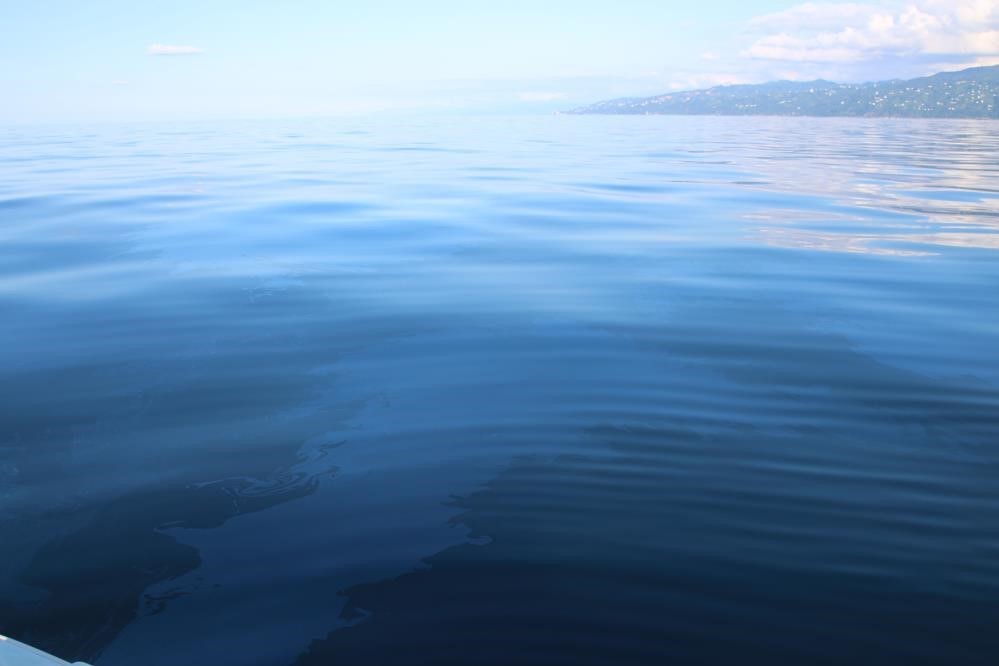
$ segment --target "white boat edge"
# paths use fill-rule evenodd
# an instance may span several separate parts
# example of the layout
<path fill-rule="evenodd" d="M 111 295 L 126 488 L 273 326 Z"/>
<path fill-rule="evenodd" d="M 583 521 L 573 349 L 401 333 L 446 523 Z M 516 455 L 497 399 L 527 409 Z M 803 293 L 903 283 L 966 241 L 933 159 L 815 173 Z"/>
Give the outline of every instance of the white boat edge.
<path fill-rule="evenodd" d="M 89 666 L 81 662 L 70 663 L 13 639 L 0 635 L 0 666 Z"/>

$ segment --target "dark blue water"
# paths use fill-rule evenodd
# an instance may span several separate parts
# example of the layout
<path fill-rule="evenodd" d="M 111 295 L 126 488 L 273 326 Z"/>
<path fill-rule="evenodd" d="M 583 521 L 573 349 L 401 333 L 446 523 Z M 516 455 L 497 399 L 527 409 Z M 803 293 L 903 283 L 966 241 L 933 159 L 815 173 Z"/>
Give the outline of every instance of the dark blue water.
<path fill-rule="evenodd" d="M 999 650 L 999 130 L 995 122 L 746 118 L 554 117 L 0 129 L 0 632 L 97 666 L 159 665 L 997 663 Z"/>

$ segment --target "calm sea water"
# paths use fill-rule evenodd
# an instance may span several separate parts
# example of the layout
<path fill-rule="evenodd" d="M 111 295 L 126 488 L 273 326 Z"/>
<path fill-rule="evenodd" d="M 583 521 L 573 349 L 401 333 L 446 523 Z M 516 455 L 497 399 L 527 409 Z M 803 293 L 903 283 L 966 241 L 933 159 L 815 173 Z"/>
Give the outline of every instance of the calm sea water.
<path fill-rule="evenodd" d="M 999 658 L 999 126 L 995 122 L 760 118 L 545 117 L 0 129 L 0 632 L 97 666 L 395 664 L 750 664 L 887 663 L 995 664 Z"/>

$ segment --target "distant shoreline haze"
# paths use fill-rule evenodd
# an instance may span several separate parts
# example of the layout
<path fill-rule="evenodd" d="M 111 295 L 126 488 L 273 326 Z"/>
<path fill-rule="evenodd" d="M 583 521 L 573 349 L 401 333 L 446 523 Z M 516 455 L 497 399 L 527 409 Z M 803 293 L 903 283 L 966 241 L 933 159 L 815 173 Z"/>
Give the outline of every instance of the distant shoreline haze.
<path fill-rule="evenodd" d="M 895 80 L 856 84 L 843 84 L 822 80 L 804 82 L 782 81 L 748 85 L 727 85 L 698 90 L 678 92 L 643 98 L 618 98 L 568 110 L 568 114 L 648 114 L 727 115 L 830 116 L 935 118 L 978 118 L 999 119 L 999 65 L 967 69 L 908 80 Z"/>

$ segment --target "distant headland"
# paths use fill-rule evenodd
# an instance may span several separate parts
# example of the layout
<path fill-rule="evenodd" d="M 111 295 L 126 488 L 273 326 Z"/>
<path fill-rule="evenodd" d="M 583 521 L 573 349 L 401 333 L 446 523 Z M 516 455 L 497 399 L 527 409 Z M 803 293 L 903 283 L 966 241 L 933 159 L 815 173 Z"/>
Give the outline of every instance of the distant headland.
<path fill-rule="evenodd" d="M 729 115 L 832 116 L 939 118 L 999 118 L 999 65 L 973 68 L 907 80 L 895 80 L 856 84 L 843 84 L 822 80 L 806 82 L 780 81 L 751 85 L 724 85 L 706 89 L 671 93 L 652 97 L 615 99 L 577 108 L 566 112 L 572 114 L 648 114 Z"/>

